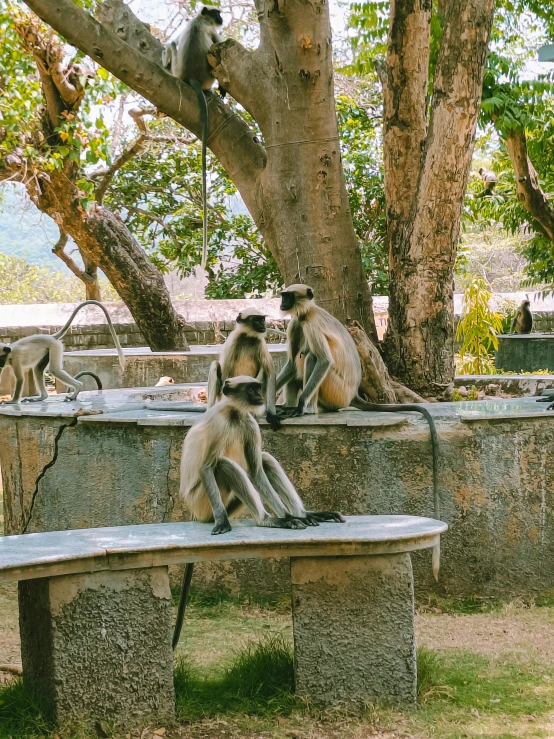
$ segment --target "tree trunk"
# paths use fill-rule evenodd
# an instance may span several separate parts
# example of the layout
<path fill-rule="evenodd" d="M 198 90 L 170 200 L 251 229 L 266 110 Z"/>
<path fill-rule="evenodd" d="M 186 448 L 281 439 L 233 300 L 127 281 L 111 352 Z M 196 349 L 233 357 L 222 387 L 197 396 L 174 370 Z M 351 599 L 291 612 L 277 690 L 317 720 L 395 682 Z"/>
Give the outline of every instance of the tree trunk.
<path fill-rule="evenodd" d="M 545 236 L 554 242 L 554 208 L 539 184 L 537 173 L 528 156 L 526 138 L 524 130 L 510 132 L 506 140 L 506 145 L 514 171 L 518 198 L 527 211 L 535 220 Z"/>
<path fill-rule="evenodd" d="M 261 29 L 261 46 L 253 53 L 231 40 L 216 47 L 214 73 L 231 95 L 253 115 L 263 134 L 267 160 L 255 192 L 247 191 L 245 199 L 258 226 L 273 254 L 286 284 L 305 282 L 313 287 L 317 301 L 340 320 L 355 319 L 377 340 L 370 293 L 363 270 L 344 180 L 335 107 L 331 33 L 327 3 L 321 0 L 302 6 L 302 10 L 281 0 L 256 0 Z"/>
<path fill-rule="evenodd" d="M 313 287 L 319 302 L 340 319 L 356 318 L 376 341 L 371 299 L 351 218 L 342 169 L 334 103 L 331 35 L 327 3 L 321 0 L 299 7 L 281 2 L 258 1 L 261 37 L 260 47 L 253 53 L 231 40 L 214 47 L 214 74 L 231 95 L 251 113 L 264 133 L 265 149 L 257 140 L 242 118 L 214 95 L 208 97 L 209 117 L 208 145 L 232 179 L 277 262 L 286 283 L 305 281 Z M 194 134 L 200 135 L 199 107 L 192 88 L 172 77 L 160 67 L 161 44 L 120 0 L 109 0 L 99 6 L 102 25 L 69 0 L 26 0 L 27 5 L 65 38 Z"/>
<path fill-rule="evenodd" d="M 36 187 L 34 179 L 27 181 L 27 188 L 31 197 L 39 209 L 52 217 L 76 242 L 83 256 L 88 262 L 101 268 L 130 311 L 147 343 L 153 351 L 188 350 L 184 322 L 174 309 L 162 275 L 153 264 L 122 221 L 106 207 L 98 206 L 84 219 L 78 208 L 78 191 L 73 182 L 75 177 L 71 164 L 67 164 L 63 172 L 52 172 L 48 180 L 42 179 L 40 192 Z"/>
<path fill-rule="evenodd" d="M 389 371 L 406 385 L 425 395 L 437 395 L 437 390 L 450 387 L 454 376 L 453 272 L 464 196 L 471 163 L 494 0 L 451 0 L 445 7 L 443 33 L 435 74 L 429 121 L 426 125 L 430 1 L 393 0 L 386 63 L 384 124 L 385 168 L 385 191 L 387 206 L 390 280 L 389 323 L 384 349 Z"/>
<path fill-rule="evenodd" d="M 82 257 L 85 269 L 81 269 L 79 266 L 65 250 L 68 239 L 68 234 L 60 230 L 60 236 L 52 251 L 71 271 L 76 277 L 84 283 L 85 289 L 86 299 L 101 301 L 101 293 L 98 281 L 98 270 L 96 265 L 85 255 L 80 252 Z"/>

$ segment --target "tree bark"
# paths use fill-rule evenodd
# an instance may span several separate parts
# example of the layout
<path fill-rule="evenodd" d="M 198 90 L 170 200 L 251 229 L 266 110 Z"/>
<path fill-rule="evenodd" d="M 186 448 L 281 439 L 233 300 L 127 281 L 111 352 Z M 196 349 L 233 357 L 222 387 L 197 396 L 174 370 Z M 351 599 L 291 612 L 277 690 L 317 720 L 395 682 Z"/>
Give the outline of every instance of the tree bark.
<path fill-rule="evenodd" d="M 385 191 L 387 206 L 390 283 L 389 324 L 384 346 L 385 356 L 390 372 L 404 384 L 424 395 L 436 395 L 438 389 L 450 387 L 454 376 L 453 272 L 463 203 L 472 156 L 487 48 L 495 0 L 452 0 L 445 6 L 443 33 L 436 69 L 428 125 L 426 121 L 430 3 L 426 0 L 393 0 L 386 63 L 384 125 L 385 155 Z"/>
<path fill-rule="evenodd" d="M 542 189 L 539 183 L 537 173 L 528 155 L 525 130 L 511 131 L 506 140 L 506 144 L 514 172 L 518 198 L 527 211 L 535 220 L 545 236 L 554 242 L 554 207 Z"/>
<path fill-rule="evenodd" d="M 232 40 L 213 47 L 214 74 L 237 101 L 252 114 L 264 135 L 264 149 L 241 117 L 214 95 L 208 97 L 209 117 L 208 145 L 232 179 L 277 262 L 286 283 L 305 281 L 313 287 L 319 303 L 341 320 L 358 319 L 373 340 L 377 338 L 369 289 L 364 274 L 345 187 L 334 104 L 332 52 L 328 5 L 322 0 L 300 6 L 277 1 L 257 0 L 261 37 L 260 47 L 253 53 Z M 160 68 L 161 45 L 120 0 L 109 0 L 101 15 L 102 25 L 69 0 L 26 0 L 27 5 L 65 38 L 198 137 L 200 133 L 199 107 L 191 88 Z"/>

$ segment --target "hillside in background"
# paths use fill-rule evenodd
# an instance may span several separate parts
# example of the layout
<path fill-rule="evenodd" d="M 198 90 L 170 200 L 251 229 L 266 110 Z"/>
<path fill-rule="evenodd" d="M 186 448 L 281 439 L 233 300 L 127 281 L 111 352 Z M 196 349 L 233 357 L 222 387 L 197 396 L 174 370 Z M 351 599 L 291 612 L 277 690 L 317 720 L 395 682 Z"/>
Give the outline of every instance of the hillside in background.
<path fill-rule="evenodd" d="M 0 253 L 7 255 L 14 255 L 23 259 L 32 264 L 62 272 L 67 275 L 71 274 L 67 267 L 51 251 L 59 236 L 59 231 L 53 220 L 41 214 L 29 200 L 20 196 L 23 189 L 15 185 L 5 184 L 0 189 Z M 72 254 L 76 261 L 80 262 L 79 254 Z"/>

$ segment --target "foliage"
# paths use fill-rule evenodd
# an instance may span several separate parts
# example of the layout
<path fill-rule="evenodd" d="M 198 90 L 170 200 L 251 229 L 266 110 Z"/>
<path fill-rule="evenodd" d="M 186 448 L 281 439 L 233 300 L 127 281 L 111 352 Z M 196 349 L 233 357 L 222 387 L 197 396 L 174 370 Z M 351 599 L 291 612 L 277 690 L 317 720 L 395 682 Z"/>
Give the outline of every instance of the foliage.
<path fill-rule="evenodd" d="M 479 197 L 483 185 L 476 177 L 470 185 L 466 202 L 466 219 L 485 228 L 495 228 L 499 224 L 510 234 L 521 240 L 520 254 L 526 259 L 524 286 L 534 286 L 552 293 L 550 286 L 554 277 L 554 245 L 518 199 L 512 166 L 504 142 L 511 132 L 523 132 L 526 138 L 529 156 L 538 172 L 540 185 L 546 193 L 554 192 L 554 75 L 550 72 L 530 75 L 527 62 L 536 54 L 537 47 L 546 42 L 553 25 L 552 14 L 538 3 L 521 1 L 513 3 L 506 1 L 498 8 L 495 18 L 492 46 L 485 75 L 480 123 L 484 132 L 493 131 L 500 142 L 492 150 L 489 164 L 497 175 L 498 182 L 491 196 Z"/>
<path fill-rule="evenodd" d="M 494 374 L 494 359 L 490 352 L 498 348 L 498 341 L 497 336 L 502 330 L 503 318 L 501 314 L 491 310 L 489 304 L 491 297 L 486 281 L 481 277 L 475 277 L 464 292 L 462 315 L 458 324 L 456 334 L 456 339 L 461 342 L 459 354 L 461 362 L 461 374 Z"/>
<path fill-rule="evenodd" d="M 58 44 L 56 34 L 33 16 L 29 16 L 26 7 L 18 0 L 7 0 L 0 10 L 0 34 L 2 41 L 0 48 L 0 67 L 2 74 L 0 89 L 0 106 L 3 134 L 0 138 L 0 156 L 16 149 L 22 152 L 29 167 L 38 172 L 44 171 L 61 170 L 66 159 L 86 166 L 109 160 L 109 133 L 98 107 L 110 104 L 123 88 L 121 84 L 100 67 L 95 67 L 89 59 L 85 68 L 82 54 L 78 51 L 72 61 L 76 66 L 80 83 L 85 89 L 84 98 L 80 105 L 78 117 L 66 111 L 62 113 L 63 120 L 53 132 L 57 135 L 46 141 L 40 131 L 40 122 L 43 100 L 36 64 L 24 46 L 16 28 L 33 24 L 42 37 Z M 84 178 L 79 182 L 82 189 L 81 205 L 86 211 L 92 203 L 89 183 Z"/>
<path fill-rule="evenodd" d="M 162 272 L 174 267 L 183 275 L 190 274 L 200 259 L 202 239 L 201 159 L 199 141 L 181 144 L 176 138 L 174 143 L 153 141 L 116 174 L 104 201 L 119 214 Z M 208 153 L 209 188 L 209 218 L 208 271 L 210 278 L 205 294 L 210 298 L 233 298 L 274 295 L 283 284 L 275 261 L 263 242 L 255 225 L 239 199 L 237 191 L 218 161 Z M 386 228 L 381 166 L 375 164 L 378 159 L 374 123 L 367 108 L 345 95 L 339 95 L 337 101 L 338 116 L 342 140 L 343 161 L 355 227 L 359 239 L 364 267 L 376 294 L 386 294 L 388 283 L 386 251 Z M 149 124 L 151 133 L 173 137 L 178 130 L 168 119 Z"/>
<path fill-rule="evenodd" d="M 5 255 L 0 253 L 0 304 L 44 303 L 59 302 L 78 302 L 85 299 L 85 287 L 82 282 L 60 271 L 54 271 L 46 267 L 41 267 L 27 262 L 23 259 L 12 255 Z M 119 299 L 113 289 L 106 293 L 107 285 L 105 282 L 102 286 L 104 299 Z"/>
<path fill-rule="evenodd" d="M 250 641 L 240 650 L 236 652 L 230 665 L 220 678 L 204 679 L 192 668 L 189 662 L 181 658 L 177 660 L 174 675 L 174 680 L 178 714 L 181 719 L 193 720 L 207 714 L 215 715 L 219 713 L 286 714 L 299 705 L 294 695 L 294 669 L 292 647 L 281 635 L 268 635 L 260 641 Z"/>
<path fill-rule="evenodd" d="M 361 251 L 363 267 L 368 278 L 374 295 L 386 295 L 388 291 L 388 262 L 386 242 L 386 217 L 383 178 L 383 170 L 380 151 L 380 142 L 377 136 L 372 102 L 376 103 L 376 90 L 366 85 L 356 90 L 356 98 L 342 94 L 337 95 L 336 102 L 341 142 L 343 165 L 353 220 Z"/>

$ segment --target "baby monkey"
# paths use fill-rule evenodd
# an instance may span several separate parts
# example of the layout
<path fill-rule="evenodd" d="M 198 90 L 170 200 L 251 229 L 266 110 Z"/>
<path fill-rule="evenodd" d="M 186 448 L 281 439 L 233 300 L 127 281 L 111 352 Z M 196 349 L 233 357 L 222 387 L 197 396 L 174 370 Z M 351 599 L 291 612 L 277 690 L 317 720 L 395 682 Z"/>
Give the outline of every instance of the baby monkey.
<path fill-rule="evenodd" d="M 222 534 L 231 530 L 229 515 L 234 514 L 246 507 L 258 526 L 276 528 L 301 529 L 324 522 L 343 522 L 344 518 L 337 512 L 315 512 L 307 511 L 296 490 L 275 458 L 262 450 L 261 432 L 254 416 L 263 414 L 265 408 L 264 389 L 260 380 L 247 376 L 239 376 L 225 380 L 222 390 L 222 398 L 205 413 L 191 428 L 184 441 L 181 465 L 180 492 L 186 506 L 196 520 L 205 521 L 216 520 L 211 534 Z"/>

